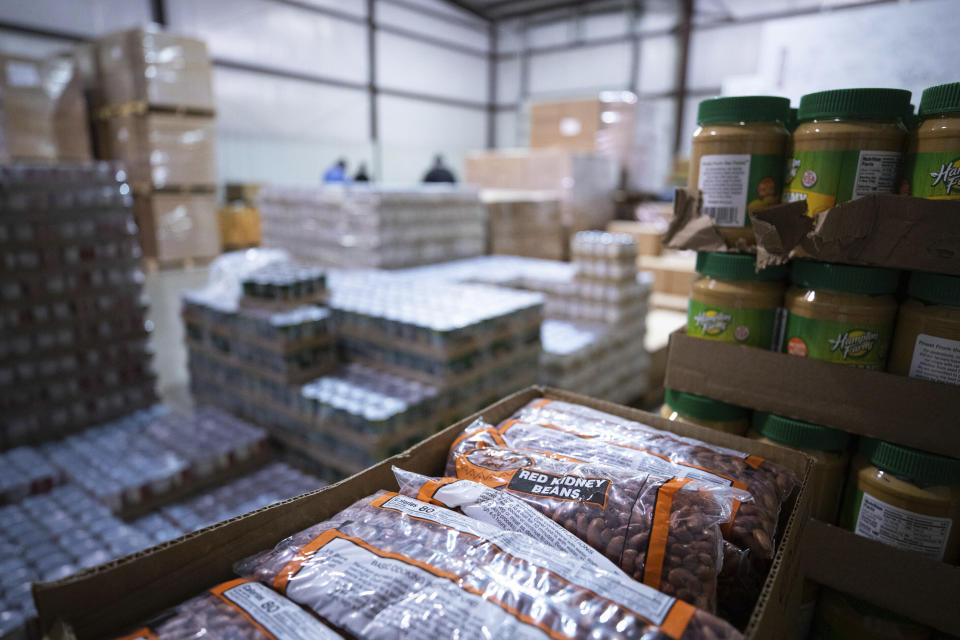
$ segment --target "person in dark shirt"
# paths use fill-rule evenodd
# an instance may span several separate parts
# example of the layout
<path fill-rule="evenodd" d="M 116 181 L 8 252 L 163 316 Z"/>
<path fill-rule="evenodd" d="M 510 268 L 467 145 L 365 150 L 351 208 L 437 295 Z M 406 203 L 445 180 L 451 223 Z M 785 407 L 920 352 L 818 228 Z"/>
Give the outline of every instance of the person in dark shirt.
<path fill-rule="evenodd" d="M 345 183 L 347 180 L 346 170 L 347 164 L 344 159 L 340 159 L 323 174 L 323 183 Z"/>
<path fill-rule="evenodd" d="M 442 155 L 438 154 L 434 158 L 434 163 L 423 178 L 423 183 L 456 183 L 456 178 L 450 169 L 444 163 Z"/>
<path fill-rule="evenodd" d="M 353 178 L 354 182 L 369 182 L 370 180 L 366 167 L 365 163 L 361 162 L 356 173 Z"/>

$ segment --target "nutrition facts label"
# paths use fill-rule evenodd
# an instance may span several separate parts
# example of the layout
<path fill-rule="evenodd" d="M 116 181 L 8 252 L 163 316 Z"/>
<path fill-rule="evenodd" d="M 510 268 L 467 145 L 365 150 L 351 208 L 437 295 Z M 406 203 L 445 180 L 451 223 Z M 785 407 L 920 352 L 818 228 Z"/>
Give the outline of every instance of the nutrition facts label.
<path fill-rule="evenodd" d="M 960 385 L 960 341 L 947 339 L 925 334 L 919 334 L 916 339 L 909 373 L 910 377 L 951 384 Z"/>
<path fill-rule="evenodd" d="M 861 151 L 851 197 L 853 199 L 876 193 L 895 193 L 897 189 L 896 181 L 902 155 L 896 151 Z"/>
<path fill-rule="evenodd" d="M 716 226 L 728 226 L 741 227 L 745 225 L 746 208 L 749 180 L 751 155 L 747 154 L 719 154 L 702 156 L 700 160 L 698 184 L 703 194 L 702 213 L 714 219 Z"/>
<path fill-rule="evenodd" d="M 857 518 L 855 534 L 882 542 L 891 546 L 916 552 L 939 561 L 943 558 L 952 523 L 951 519 L 920 514 L 887 504 L 863 492 L 861 506 Z"/>
<path fill-rule="evenodd" d="M 334 640 L 342 637 L 328 629 L 308 613 L 292 602 L 259 583 L 253 582 L 244 582 L 222 592 L 222 596 L 252 618 L 277 640 Z"/>

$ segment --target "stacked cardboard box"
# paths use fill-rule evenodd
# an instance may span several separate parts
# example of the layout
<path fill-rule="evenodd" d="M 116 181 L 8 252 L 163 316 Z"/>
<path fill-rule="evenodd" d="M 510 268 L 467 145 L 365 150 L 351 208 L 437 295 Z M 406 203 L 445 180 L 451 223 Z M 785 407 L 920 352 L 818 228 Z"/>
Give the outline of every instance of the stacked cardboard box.
<path fill-rule="evenodd" d="M 109 35 L 96 41 L 93 50 L 96 77 L 98 154 L 103 158 L 123 161 L 136 201 L 135 210 L 140 227 L 145 256 L 161 261 L 211 257 L 220 252 L 214 193 L 216 178 L 213 105 L 211 84 L 212 70 L 204 42 L 157 31 L 137 29 Z"/>
<path fill-rule="evenodd" d="M 0 380 L 3 417 L 0 421 L 0 447 L 43 440 L 153 403 L 153 377 L 150 367 L 138 245 L 126 187 L 116 166 L 104 163 L 84 166 L 52 166 L 12 165 L 0 168 L 0 301 Z"/>
<path fill-rule="evenodd" d="M 618 184 L 619 172 L 616 158 L 612 156 L 590 154 L 559 149 L 512 149 L 468 154 L 465 165 L 465 181 L 487 189 L 532 190 L 560 193 L 563 203 L 562 220 L 571 234 L 581 230 L 604 228 L 614 214 L 613 193 Z"/>
<path fill-rule="evenodd" d="M 629 92 L 603 91 L 596 98 L 532 104 L 530 111 L 530 146 L 534 148 L 563 148 L 588 153 L 612 155 L 625 162 L 633 145 L 635 129 L 636 96 Z"/>
<path fill-rule="evenodd" d="M 85 162 L 91 160 L 91 155 L 86 100 L 71 57 L 54 57 L 46 60 L 0 55 L 0 161 L 8 162 L 13 160 Z"/>
<path fill-rule="evenodd" d="M 392 269 L 481 255 L 485 248 L 485 212 L 475 189 L 461 187 L 425 186 L 408 189 L 398 189 L 370 186 L 295 188 L 265 186 L 259 191 L 263 246 L 287 249 L 297 260 L 344 268 L 360 267 Z"/>
<path fill-rule="evenodd" d="M 487 209 L 488 229 L 488 254 L 514 255 L 553 260 L 563 260 L 566 254 L 567 244 L 566 231 L 562 218 L 562 204 L 558 194 L 550 192 L 484 189 L 480 195 Z"/>

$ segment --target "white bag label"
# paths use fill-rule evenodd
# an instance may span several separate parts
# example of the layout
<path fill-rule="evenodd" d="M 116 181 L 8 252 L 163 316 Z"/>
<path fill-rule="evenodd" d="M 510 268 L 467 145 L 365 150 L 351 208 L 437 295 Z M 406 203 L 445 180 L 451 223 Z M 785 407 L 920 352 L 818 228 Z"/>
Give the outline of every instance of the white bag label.
<path fill-rule="evenodd" d="M 896 181 L 903 155 L 897 151 L 860 151 L 859 159 L 851 199 L 855 199 L 875 193 L 897 193 Z"/>
<path fill-rule="evenodd" d="M 278 640 L 339 640 L 341 636 L 329 629 L 297 605 L 264 585 L 256 582 L 246 582 L 222 592 L 222 596 L 245 612 Z"/>
<path fill-rule="evenodd" d="M 876 540 L 897 548 L 914 551 L 935 560 L 942 561 L 952 525 L 951 519 L 920 514 L 884 503 L 867 493 L 863 493 L 855 529 L 855 534 L 871 539 Z"/>
<path fill-rule="evenodd" d="M 702 156 L 700 160 L 698 183 L 703 198 L 702 213 L 712 218 L 718 227 L 745 227 L 746 210 L 751 158 L 750 154 L 718 154 Z"/>
<path fill-rule="evenodd" d="M 909 372 L 909 377 L 957 385 L 960 385 L 960 341 L 943 338 L 921 333 L 917 337 L 915 344 Z"/>

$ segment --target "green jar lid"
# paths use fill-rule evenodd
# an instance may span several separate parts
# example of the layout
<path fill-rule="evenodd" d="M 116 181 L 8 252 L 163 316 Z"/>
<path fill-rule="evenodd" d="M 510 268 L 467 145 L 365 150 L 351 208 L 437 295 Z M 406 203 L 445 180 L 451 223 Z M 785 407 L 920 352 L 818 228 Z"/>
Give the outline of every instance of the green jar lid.
<path fill-rule="evenodd" d="M 922 94 L 918 115 L 922 118 L 930 115 L 934 115 L 951 112 L 960 111 L 960 82 L 956 82 L 930 87 L 924 90 Z"/>
<path fill-rule="evenodd" d="M 911 93 L 905 90 L 893 89 L 866 88 L 864 89 L 847 89 L 824 91 L 804 95 L 800 100 L 798 116 L 800 121 L 819 119 L 843 118 L 848 119 L 874 119 L 893 120 L 900 119 L 909 107 Z"/>
<path fill-rule="evenodd" d="M 908 288 L 908 292 L 911 297 L 917 298 L 927 303 L 960 307 L 960 277 L 928 272 L 912 272 L 910 278 Z"/>
<path fill-rule="evenodd" d="M 754 430 L 770 440 L 792 447 L 812 449 L 822 451 L 844 451 L 852 438 L 849 433 L 840 430 L 764 412 L 754 412 L 752 425 Z"/>
<path fill-rule="evenodd" d="M 756 272 L 756 257 L 752 254 L 747 254 L 723 252 L 698 252 L 696 262 L 696 271 L 704 275 L 722 279 L 737 280 L 766 281 L 778 281 L 784 278 L 787 269 L 782 265 L 776 265 L 765 268 L 759 272 Z"/>
<path fill-rule="evenodd" d="M 805 260 L 798 260 L 793 262 L 791 282 L 814 289 L 818 288 L 865 295 L 881 295 L 894 293 L 897 289 L 900 271 L 894 269 L 834 264 Z"/>
<path fill-rule="evenodd" d="M 940 485 L 949 485 L 960 484 L 960 460 L 918 450 L 871 438 L 862 438 L 859 452 L 874 465 L 883 470 L 896 475 L 927 484 Z"/>
<path fill-rule="evenodd" d="M 789 99 L 771 96 L 747 96 L 743 97 L 722 97 L 712 98 L 701 101 L 698 108 L 697 121 L 698 125 L 737 122 L 771 122 L 778 121 L 786 124 L 789 116 Z"/>
<path fill-rule="evenodd" d="M 712 421 L 733 421 L 747 419 L 749 411 L 745 408 L 691 393 L 683 392 L 667 388 L 665 392 L 665 403 L 678 413 L 696 419 Z"/>

